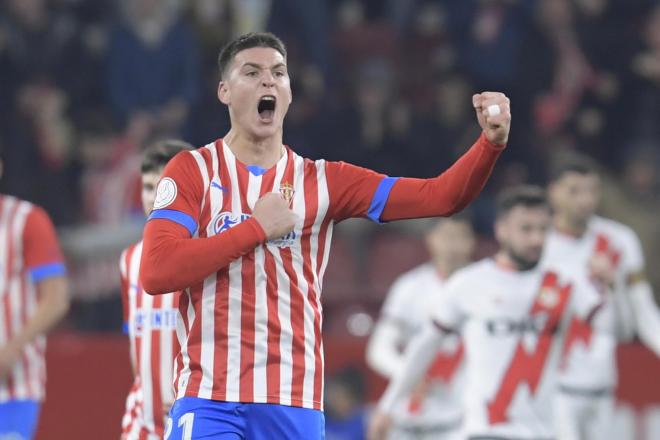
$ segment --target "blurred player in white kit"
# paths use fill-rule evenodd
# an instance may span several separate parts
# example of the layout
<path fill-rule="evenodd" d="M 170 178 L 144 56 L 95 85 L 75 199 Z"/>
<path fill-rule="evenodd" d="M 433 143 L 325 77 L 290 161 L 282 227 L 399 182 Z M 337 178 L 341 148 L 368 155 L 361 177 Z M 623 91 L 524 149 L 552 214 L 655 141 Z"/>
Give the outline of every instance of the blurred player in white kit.
<path fill-rule="evenodd" d="M 454 272 L 469 263 L 475 247 L 474 233 L 469 222 L 461 217 L 438 219 L 424 237 L 431 257 L 430 261 L 400 276 L 392 286 L 383 307 L 380 318 L 371 337 L 367 350 L 367 361 L 370 367 L 387 378 L 391 377 L 401 369 L 403 360 L 403 349 L 415 334 L 422 330 L 424 323 L 429 316 L 434 304 L 441 299 L 446 281 Z M 436 360 L 436 369 L 432 366 L 411 395 L 405 396 L 397 402 L 393 425 L 389 438 L 399 440 L 409 439 L 458 440 L 462 416 L 461 394 L 463 381 L 462 356 L 463 352 L 460 338 L 454 335 L 444 339 L 440 351 L 441 356 Z"/>
<path fill-rule="evenodd" d="M 605 440 L 611 438 L 611 421 L 613 417 L 614 393 L 617 378 L 615 350 L 617 341 L 630 340 L 636 333 L 644 343 L 657 353 L 660 353 L 660 319 L 650 286 L 645 277 L 645 264 L 640 242 L 634 231 L 620 223 L 594 215 L 600 200 L 600 177 L 586 160 L 576 158 L 562 164 L 554 171 L 549 188 L 550 201 L 553 209 L 553 226 L 549 234 L 544 252 L 544 261 L 562 261 L 572 265 L 586 267 L 591 276 L 610 286 L 610 302 L 613 307 L 613 331 L 597 332 L 578 319 L 572 322 L 565 348 L 566 358 L 560 376 L 560 391 L 556 400 L 556 421 L 559 438 L 563 440 Z"/>
<path fill-rule="evenodd" d="M 455 333 L 460 333 L 465 347 L 465 374 L 463 438 L 471 440 L 536 440 L 557 439 L 553 424 L 552 406 L 557 387 L 557 371 L 565 335 L 571 316 L 575 313 L 598 328 L 610 328 L 610 308 L 604 304 L 596 286 L 587 278 L 585 270 L 577 267 L 539 264 L 547 231 L 550 226 L 550 211 L 541 188 L 524 186 L 507 190 L 499 198 L 495 230 L 500 248 L 495 257 L 482 260 L 456 272 L 445 287 L 444 301 L 434 307 L 431 319 L 409 345 L 403 363 L 380 402 L 371 424 L 369 435 L 372 440 L 385 438 L 398 400 L 412 389 L 426 371 L 443 339 Z"/>

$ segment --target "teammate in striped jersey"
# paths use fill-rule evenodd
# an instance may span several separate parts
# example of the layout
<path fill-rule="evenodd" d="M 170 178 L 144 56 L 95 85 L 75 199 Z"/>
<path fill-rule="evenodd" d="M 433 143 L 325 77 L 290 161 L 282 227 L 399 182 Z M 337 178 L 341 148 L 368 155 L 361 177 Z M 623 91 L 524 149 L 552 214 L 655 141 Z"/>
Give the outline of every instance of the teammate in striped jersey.
<path fill-rule="evenodd" d="M 423 329 L 423 325 L 436 303 L 442 299 L 447 279 L 457 270 L 469 263 L 475 244 L 474 235 L 470 223 L 459 217 L 438 220 L 426 235 L 426 243 L 431 256 L 430 261 L 404 274 L 395 281 L 383 306 L 380 318 L 371 336 L 367 350 L 367 361 L 371 368 L 388 378 L 392 378 L 402 366 L 403 356 L 402 351 L 414 336 Z M 425 439 L 442 440 L 458 439 L 462 416 L 462 404 L 460 396 L 464 387 L 463 348 L 459 337 L 453 336 L 445 339 L 436 360 L 414 392 L 397 402 L 394 423 L 389 438 L 399 440 L 414 439 L 421 440 Z"/>
<path fill-rule="evenodd" d="M 126 409 L 122 421 L 122 440 L 153 440 L 162 439 L 165 433 L 165 416 L 174 400 L 172 387 L 174 358 L 180 349 L 176 334 L 176 322 L 178 318 L 178 292 L 153 297 L 144 293 L 139 278 L 142 240 L 130 246 L 122 253 L 120 261 L 121 283 L 121 294 L 124 313 L 125 329 L 129 334 L 131 362 L 134 375 L 134 380 L 126 400 Z M 141 176 L 142 188 L 141 195 L 144 212 L 148 217 L 153 207 L 157 184 L 167 162 L 179 152 L 193 149 L 190 145 L 180 141 L 168 140 L 154 144 L 144 152 L 141 167 Z"/>
<path fill-rule="evenodd" d="M 47 213 L 42 209 L 29 203 L 10 196 L 0 194 L 0 438 L 31 439 L 37 426 L 40 403 L 45 398 L 45 362 L 46 334 L 67 312 L 69 304 L 68 288 L 64 261 L 53 225 Z M 0 159 L 0 177 L 2 173 L 2 163 Z"/>
<path fill-rule="evenodd" d="M 573 321 L 565 349 L 566 361 L 560 377 L 560 392 L 556 400 L 556 421 L 559 437 L 563 440 L 606 440 L 611 438 L 611 425 L 614 409 L 614 393 L 617 379 L 615 350 L 617 342 L 629 340 L 636 334 L 650 348 L 660 356 L 660 315 L 654 300 L 651 287 L 645 276 L 645 265 L 641 244 L 635 232 L 626 225 L 595 215 L 600 195 L 600 182 L 598 174 L 587 161 L 574 158 L 555 169 L 549 191 L 554 212 L 553 223 L 544 252 L 544 259 L 550 261 L 567 261 L 574 265 L 590 269 L 592 275 L 611 285 L 610 299 L 614 307 L 614 331 L 596 332 L 579 320 Z"/>
<path fill-rule="evenodd" d="M 461 333 L 465 347 L 466 380 L 464 394 L 465 419 L 462 438 L 472 440 L 537 440 L 564 439 L 554 434 L 552 406 L 557 384 L 558 368 L 564 337 L 572 315 L 576 314 L 600 327 L 608 328 L 611 309 L 603 303 L 595 285 L 589 280 L 586 270 L 575 265 L 539 264 L 547 231 L 550 225 L 550 212 L 542 189 L 537 187 L 511 188 L 501 195 L 498 205 L 495 232 L 500 248 L 494 258 L 488 258 L 460 269 L 446 284 L 444 300 L 432 310 L 432 318 L 425 328 L 409 345 L 403 364 L 379 404 L 379 409 L 370 426 L 370 440 L 382 439 L 397 400 L 419 380 L 434 357 L 441 342 L 455 332 Z"/>
<path fill-rule="evenodd" d="M 334 224 L 349 217 L 367 217 L 377 222 L 401 219 L 449 215 L 462 209 L 479 194 L 508 138 L 510 119 L 509 101 L 502 93 L 486 92 L 472 97 L 476 115 L 483 132 L 471 149 L 448 170 L 434 179 L 391 178 L 347 163 L 306 160 L 283 144 L 283 120 L 292 99 L 284 45 L 272 34 L 247 34 L 226 45 L 219 57 L 221 80 L 217 91 L 220 101 L 228 106 L 232 129 L 223 137 L 197 150 L 178 154 L 168 165 L 159 184 L 154 209 L 145 228 L 141 272 L 143 287 L 153 295 L 184 288 L 180 299 L 181 329 L 186 339 L 177 358 L 176 401 L 171 410 L 173 438 L 321 439 L 323 435 L 323 368 L 321 288 Z"/>

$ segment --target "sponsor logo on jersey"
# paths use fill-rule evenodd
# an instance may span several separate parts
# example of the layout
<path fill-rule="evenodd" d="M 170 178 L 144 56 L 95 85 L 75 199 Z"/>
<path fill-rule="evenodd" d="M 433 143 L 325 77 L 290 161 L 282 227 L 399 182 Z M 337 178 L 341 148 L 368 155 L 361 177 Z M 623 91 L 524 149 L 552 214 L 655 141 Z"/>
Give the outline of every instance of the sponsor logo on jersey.
<path fill-rule="evenodd" d="M 150 327 L 152 331 L 157 330 L 175 330 L 178 318 L 178 309 L 167 309 L 147 310 L 137 309 L 133 317 L 133 324 L 136 337 L 142 335 L 146 326 Z"/>
<path fill-rule="evenodd" d="M 251 215 L 243 213 L 239 214 L 235 214 L 230 212 L 220 212 L 212 221 L 212 226 L 213 234 L 220 234 L 241 223 L 249 219 Z M 297 237 L 296 231 L 291 231 L 290 233 L 280 238 L 268 241 L 269 244 L 282 248 L 290 247 L 294 245 Z"/>

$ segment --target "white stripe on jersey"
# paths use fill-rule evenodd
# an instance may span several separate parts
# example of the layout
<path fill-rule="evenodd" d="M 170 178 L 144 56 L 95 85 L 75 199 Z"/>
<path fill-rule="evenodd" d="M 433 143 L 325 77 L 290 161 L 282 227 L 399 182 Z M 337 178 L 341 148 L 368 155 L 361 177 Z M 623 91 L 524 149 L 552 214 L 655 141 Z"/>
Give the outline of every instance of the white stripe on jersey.
<path fill-rule="evenodd" d="M 201 340 L 201 367 L 203 372 L 200 384 L 199 395 L 200 398 L 210 399 L 212 395 L 213 387 L 214 353 L 213 345 L 215 338 L 215 318 L 216 282 L 217 279 L 216 274 L 211 274 L 204 280 L 201 307 L 201 327 L 202 331 Z M 211 220 L 222 209 L 222 191 L 217 191 L 209 192 L 208 170 L 203 159 L 198 152 L 195 157 L 199 157 L 198 163 L 200 167 L 200 172 L 203 177 L 204 182 L 205 194 L 209 193 L 209 198 L 211 213 Z M 216 149 L 213 144 L 209 144 L 206 148 L 211 154 L 213 170 L 217 170 L 218 160 Z M 210 221 L 207 227 L 206 236 L 212 236 L 214 224 Z M 212 181 L 218 180 L 217 172 L 214 171 Z"/>
<path fill-rule="evenodd" d="M 241 362 L 241 335 L 242 325 L 241 321 L 242 305 L 242 256 L 229 265 L 229 296 L 228 319 L 228 328 L 233 330 L 228 335 L 227 376 L 227 390 L 226 397 L 228 401 L 239 401 Z M 242 213 L 239 182 L 235 158 L 223 142 L 223 156 L 229 172 L 231 192 L 231 209 L 233 213 Z"/>

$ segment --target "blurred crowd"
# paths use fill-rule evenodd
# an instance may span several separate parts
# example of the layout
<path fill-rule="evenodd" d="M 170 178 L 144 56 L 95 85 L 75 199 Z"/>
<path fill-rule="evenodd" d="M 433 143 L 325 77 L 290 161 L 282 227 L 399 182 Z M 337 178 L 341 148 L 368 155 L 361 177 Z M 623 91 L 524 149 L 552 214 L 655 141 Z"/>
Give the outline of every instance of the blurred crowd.
<path fill-rule="evenodd" d="M 477 231 L 488 235 L 492 216 L 491 196 L 501 188 L 524 181 L 543 183 L 548 164 L 558 155 L 579 151 L 592 157 L 603 167 L 607 187 L 603 208 L 606 214 L 629 224 L 642 236 L 650 262 L 660 257 L 659 196 L 660 122 L 660 1 L 651 0 L 188 0 L 6 0 L 0 7 L 0 142 L 4 145 L 6 170 L 0 189 L 45 206 L 58 226 L 89 224 L 113 226 L 131 220 L 142 221 L 139 199 L 139 152 L 156 138 L 178 137 L 200 146 L 223 135 L 228 128 L 228 112 L 216 99 L 218 51 L 229 39 L 252 30 L 272 30 L 288 43 L 294 100 L 286 121 L 285 142 L 307 157 L 350 161 L 391 175 L 434 176 L 448 166 L 479 135 L 471 104 L 471 93 L 484 90 L 502 91 L 511 97 L 514 118 L 511 142 L 486 193 L 472 209 Z"/>

